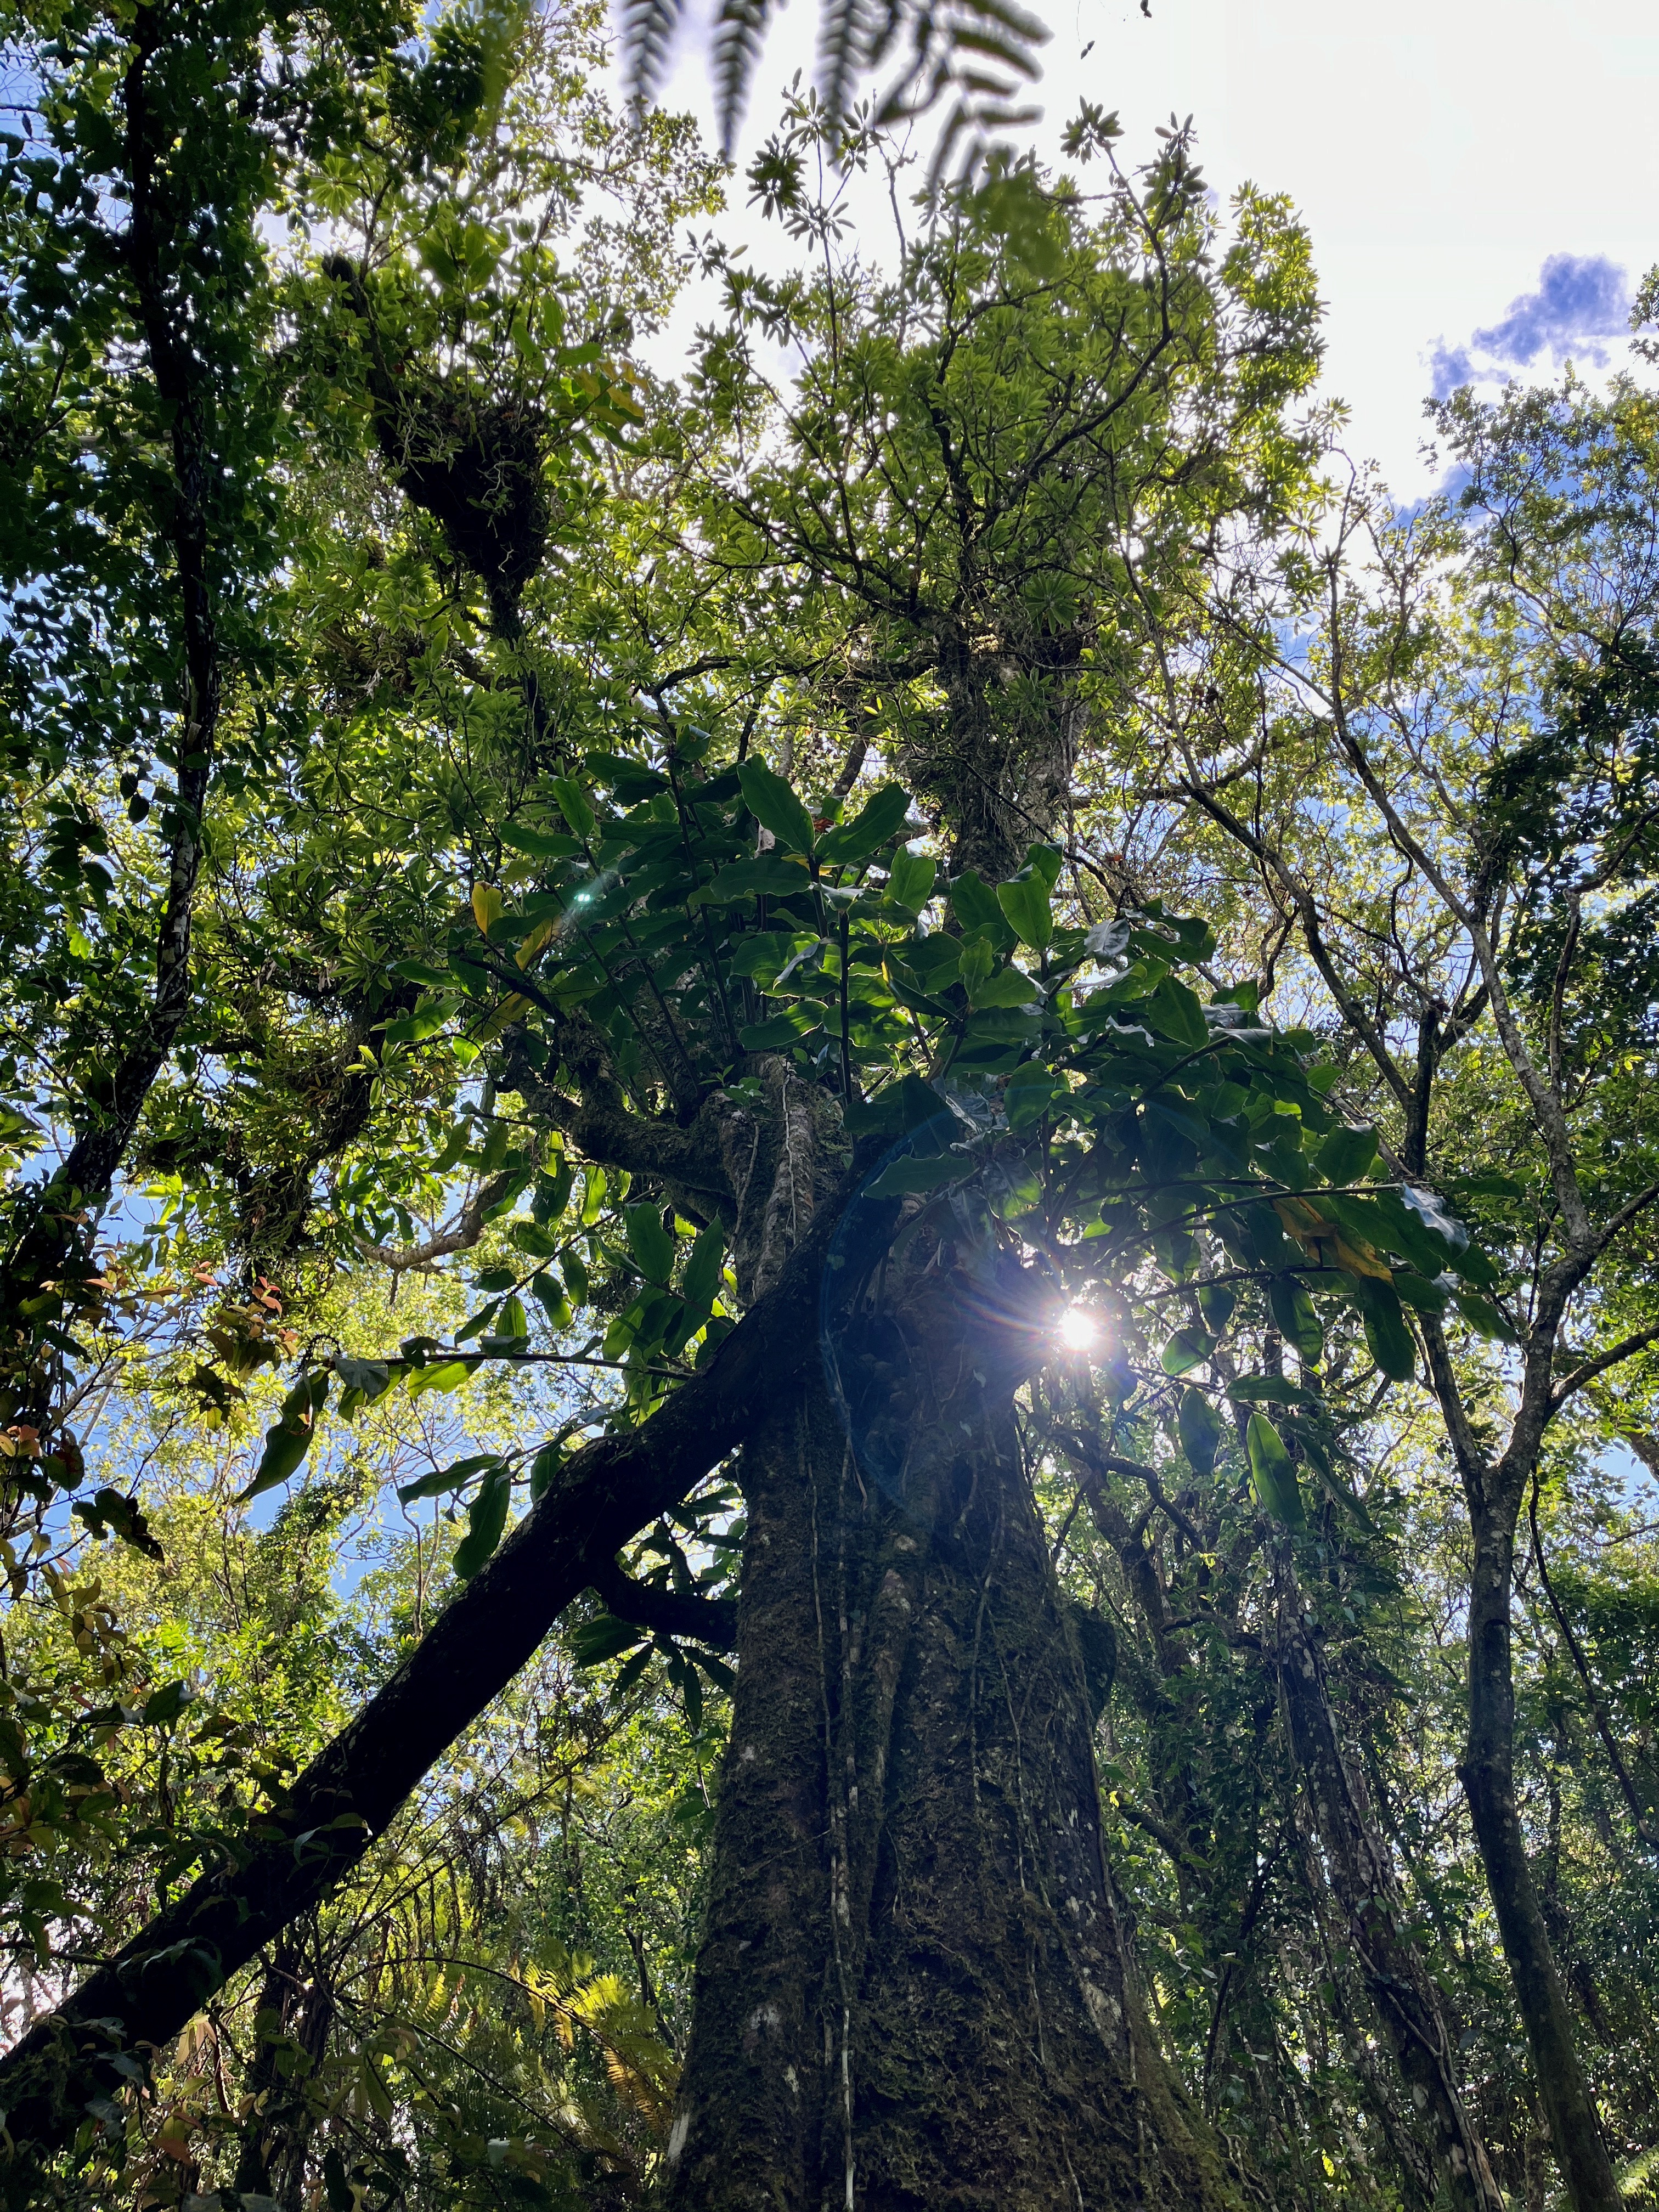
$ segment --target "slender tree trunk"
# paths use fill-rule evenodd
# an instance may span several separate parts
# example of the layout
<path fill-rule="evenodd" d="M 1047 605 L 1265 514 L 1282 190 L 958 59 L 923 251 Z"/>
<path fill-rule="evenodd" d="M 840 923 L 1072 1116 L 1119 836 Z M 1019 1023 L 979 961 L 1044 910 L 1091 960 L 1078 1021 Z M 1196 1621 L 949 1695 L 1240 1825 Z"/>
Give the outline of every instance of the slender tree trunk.
<path fill-rule="evenodd" d="M 1292 1748 L 1306 1783 L 1332 1892 L 1343 1915 L 1358 1970 L 1402 2075 L 1413 2112 L 1431 2141 L 1435 2165 L 1448 2199 L 1461 2212 L 1503 2212 L 1503 2202 L 1480 2136 L 1458 2088 L 1453 2046 L 1437 1987 L 1401 1924 L 1400 1901 L 1390 1854 L 1376 1828 L 1362 1778 L 1342 1753 L 1320 1656 L 1291 1565 L 1282 1553 L 1275 1561 L 1279 1619 L 1278 1666 Z"/>
<path fill-rule="evenodd" d="M 743 1468 L 750 1513 L 738 1620 L 739 1670 L 688 2056 L 670 2148 L 676 2212 L 923 2211 L 1048 2212 L 1059 2206 L 1218 2206 L 1230 2194 L 1209 2140 L 1154 2047 L 1138 2001 L 1101 1838 L 1088 1693 L 1023 1466 L 1012 1390 L 1042 1341 L 1027 1282 L 987 1241 L 940 1239 L 937 1225 L 915 1230 L 834 1352 L 829 1382 L 811 1370 L 744 1444 Z"/>
<path fill-rule="evenodd" d="M 1513 1549 L 1519 1490 L 1511 1508 L 1469 1496 L 1474 1552 L 1468 1619 L 1468 1740 L 1460 1771 L 1530 2048 L 1542 2103 L 1574 2212 L 1621 2212 L 1622 2202 L 1592 2094 L 1577 2051 L 1571 2015 L 1549 1942 L 1547 1925 L 1529 1864 L 1516 1802 L 1513 1763 L 1514 1710 L 1511 1639 Z"/>

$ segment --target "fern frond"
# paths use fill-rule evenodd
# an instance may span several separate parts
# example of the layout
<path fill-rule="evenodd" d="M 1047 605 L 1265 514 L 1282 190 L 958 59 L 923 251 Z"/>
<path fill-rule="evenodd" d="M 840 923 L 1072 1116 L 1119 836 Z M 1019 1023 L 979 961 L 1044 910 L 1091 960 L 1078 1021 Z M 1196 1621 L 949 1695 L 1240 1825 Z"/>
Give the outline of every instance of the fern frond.
<path fill-rule="evenodd" d="M 684 6 L 684 0 L 620 0 L 619 13 L 620 40 L 625 61 L 626 79 L 630 96 L 644 103 L 652 100 L 665 78 L 670 54 Z"/>
<path fill-rule="evenodd" d="M 904 0 L 821 0 L 818 81 L 821 95 L 830 114 L 839 120 L 847 115 L 857 80 L 874 67 L 904 19 Z"/>
<path fill-rule="evenodd" d="M 884 125 L 914 121 L 954 96 L 933 162 L 936 182 L 965 142 L 968 150 L 956 166 L 959 174 L 981 166 L 996 134 L 1033 122 L 1041 111 L 1016 104 L 1019 92 L 1041 77 L 1038 52 L 1050 35 L 1044 23 L 1018 0 L 820 0 L 819 89 L 831 118 L 845 118 L 859 81 L 880 69 L 905 46 L 908 52 L 879 101 L 877 121 Z M 771 16 L 782 0 L 717 0 L 710 62 L 722 148 L 729 155 L 743 115 Z M 619 24 L 629 90 L 638 99 L 651 100 L 665 78 L 684 0 L 619 0 Z"/>
<path fill-rule="evenodd" d="M 743 114 L 772 11 L 772 0 L 720 0 L 714 22 L 711 60 L 722 150 L 729 159 Z"/>

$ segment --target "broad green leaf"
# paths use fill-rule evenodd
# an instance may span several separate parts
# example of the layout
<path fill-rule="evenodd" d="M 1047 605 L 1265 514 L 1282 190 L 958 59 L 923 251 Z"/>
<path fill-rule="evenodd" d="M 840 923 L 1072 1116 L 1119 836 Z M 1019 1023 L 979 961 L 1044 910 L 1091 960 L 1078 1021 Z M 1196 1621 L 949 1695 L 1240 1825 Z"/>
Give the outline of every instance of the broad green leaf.
<path fill-rule="evenodd" d="M 968 871 L 955 879 L 950 889 L 950 905 L 965 932 L 983 933 L 998 950 L 1011 950 L 1017 938 L 992 888 L 975 872 Z"/>
<path fill-rule="evenodd" d="M 688 1307 L 699 1316 L 707 1316 L 720 1288 L 725 1242 L 724 1232 L 718 1222 L 711 1222 L 699 1233 L 684 1270 L 682 1289 Z"/>
<path fill-rule="evenodd" d="M 1498 1341 L 1512 1344 L 1519 1340 L 1516 1331 L 1495 1304 L 1474 1291 L 1461 1289 L 1454 1292 L 1454 1302 L 1465 1320 L 1482 1336 Z"/>
<path fill-rule="evenodd" d="M 1379 1370 L 1394 1381 L 1409 1381 L 1416 1371 L 1416 1348 L 1392 1282 L 1385 1284 L 1373 1277 L 1350 1275 L 1346 1279 L 1349 1289 L 1361 1310 L 1367 1341 Z"/>
<path fill-rule="evenodd" d="M 909 1153 L 889 1163 L 866 1187 L 867 1196 L 890 1196 L 929 1192 L 969 1172 L 969 1162 L 955 1153 L 940 1158 L 922 1158 Z"/>
<path fill-rule="evenodd" d="M 823 1025 L 811 1016 L 790 1011 L 776 1014 L 766 1021 L 739 1028 L 738 1042 L 744 1052 L 775 1051 L 789 1048 L 817 1031 Z"/>
<path fill-rule="evenodd" d="M 566 1249 L 560 1264 L 573 1308 L 580 1309 L 586 1304 L 589 1292 L 589 1279 L 587 1267 L 580 1254 L 573 1247 Z"/>
<path fill-rule="evenodd" d="M 603 1208 L 608 1188 L 608 1180 L 604 1169 L 596 1165 L 589 1168 L 585 1171 L 583 1197 L 580 1215 L 583 1228 L 591 1228 L 598 1220 Z"/>
<path fill-rule="evenodd" d="M 546 860 L 568 857 L 580 848 L 577 841 L 567 835 L 520 823 L 504 823 L 498 831 L 500 841 L 510 849 L 529 857 Z"/>
<path fill-rule="evenodd" d="M 1229 1397 L 1241 1403 L 1276 1403 L 1288 1405 L 1310 1405 L 1315 1402 L 1310 1392 L 1284 1376 L 1276 1375 L 1255 1375 L 1240 1377 L 1226 1385 Z"/>
<path fill-rule="evenodd" d="M 850 865 L 864 860 L 902 828 L 909 806 L 908 794 L 900 787 L 890 783 L 879 787 L 854 821 L 826 832 L 819 846 L 820 860 L 834 865 Z"/>
<path fill-rule="evenodd" d="M 315 1417 L 325 1403 L 331 1377 L 325 1368 L 302 1376 L 286 1395 L 278 1421 L 267 1432 L 264 1451 L 254 1477 L 238 1496 L 236 1503 L 246 1503 L 289 1479 L 304 1461 L 314 1436 Z"/>
<path fill-rule="evenodd" d="M 938 866 L 932 855 L 913 854 L 902 848 L 891 856 L 887 895 L 894 903 L 910 914 L 919 913 L 933 893 Z"/>
<path fill-rule="evenodd" d="M 411 1399 L 428 1391 L 452 1392 L 467 1381 L 472 1371 L 472 1362 L 457 1358 L 416 1370 L 411 1376 L 409 1388 Z"/>
<path fill-rule="evenodd" d="M 636 1266 L 647 1280 L 659 1285 L 667 1284 L 672 1272 L 675 1250 L 675 1238 L 664 1225 L 658 1208 L 644 1203 L 627 1207 L 624 1218 L 629 1246 Z"/>
<path fill-rule="evenodd" d="M 1316 1366 L 1323 1353 L 1323 1331 L 1307 1287 L 1292 1277 L 1279 1276 L 1271 1279 L 1267 1285 L 1269 1305 L 1275 1324 L 1285 1341 L 1293 1346 L 1304 1364 Z"/>
<path fill-rule="evenodd" d="M 1201 1003 L 1191 988 L 1172 975 L 1164 975 L 1144 1004 L 1145 1017 L 1156 1031 L 1193 1051 L 1205 1044 L 1210 1034 Z"/>
<path fill-rule="evenodd" d="M 1037 1000 L 1042 995 L 1035 981 L 1020 969 L 1011 965 L 969 983 L 968 994 L 970 1006 L 975 1009 L 1028 1006 Z"/>
<path fill-rule="evenodd" d="M 484 1453 L 467 1456 L 398 1487 L 396 1494 L 404 1503 L 447 1494 L 483 1470 L 499 1467 L 501 1463 L 500 1454 Z"/>
<path fill-rule="evenodd" d="M 558 1440 L 551 1440 L 539 1448 L 531 1462 L 529 1488 L 531 1501 L 535 1504 L 544 1495 L 563 1463 L 566 1455 L 563 1445 Z"/>
<path fill-rule="evenodd" d="M 1373 1128 L 1342 1127 L 1333 1131 L 1322 1142 L 1316 1157 L 1316 1164 L 1321 1176 L 1330 1183 L 1342 1185 L 1356 1183 L 1369 1173 L 1377 1157 L 1377 1137 Z"/>
<path fill-rule="evenodd" d="M 769 852 L 732 862 L 720 869 L 711 884 L 696 892 L 690 902 L 695 906 L 732 904 L 747 901 L 758 895 L 787 898 L 811 892 L 811 878 L 805 864 L 778 852 Z"/>
<path fill-rule="evenodd" d="M 813 836 L 811 816 L 789 784 L 762 761 L 750 759 L 740 764 L 738 774 L 744 802 L 754 817 L 785 846 L 805 855 L 813 851 Z"/>
<path fill-rule="evenodd" d="M 1032 876 L 1040 882 L 1047 893 L 1052 896 L 1063 866 L 1063 855 L 1059 848 L 1052 846 L 1034 844 L 1027 848 L 1027 866 Z"/>
<path fill-rule="evenodd" d="M 510 1499 L 511 1478 L 505 1468 L 486 1478 L 470 1509 L 468 1533 L 457 1547 L 452 1565 L 458 1580 L 470 1580 L 485 1564 L 499 1545 L 505 1527 Z"/>
<path fill-rule="evenodd" d="M 553 780 L 552 789 L 556 801 L 575 836 L 585 844 L 592 839 L 596 825 L 596 818 L 586 794 L 576 782 L 568 777 Z"/>
<path fill-rule="evenodd" d="M 1161 1357 L 1161 1364 L 1165 1374 L 1174 1376 L 1184 1374 L 1209 1358 L 1214 1348 L 1213 1340 L 1202 1328 L 1188 1327 L 1177 1331 L 1166 1343 Z"/>
<path fill-rule="evenodd" d="M 1047 949 L 1053 938 L 1053 921 L 1048 890 L 1040 880 L 1027 876 L 996 886 L 996 898 L 1003 914 L 1022 942 L 1039 952 Z"/>
<path fill-rule="evenodd" d="M 637 1648 L 646 1638 L 646 1632 L 611 1614 L 603 1613 L 594 1619 L 578 1624 L 566 1634 L 574 1664 L 581 1669 L 600 1664 Z"/>
<path fill-rule="evenodd" d="M 1188 1385 L 1181 1393 L 1177 1408 L 1177 1425 L 1183 1453 L 1194 1472 L 1205 1476 L 1212 1474 L 1225 1432 L 1223 1420 L 1207 1396 L 1201 1391 Z"/>
<path fill-rule="evenodd" d="M 1252 1413 L 1247 1427 L 1246 1442 L 1255 1494 L 1264 1509 L 1287 1527 L 1300 1528 L 1305 1523 L 1305 1513 L 1294 1463 L 1275 1425 L 1265 1414 Z"/>

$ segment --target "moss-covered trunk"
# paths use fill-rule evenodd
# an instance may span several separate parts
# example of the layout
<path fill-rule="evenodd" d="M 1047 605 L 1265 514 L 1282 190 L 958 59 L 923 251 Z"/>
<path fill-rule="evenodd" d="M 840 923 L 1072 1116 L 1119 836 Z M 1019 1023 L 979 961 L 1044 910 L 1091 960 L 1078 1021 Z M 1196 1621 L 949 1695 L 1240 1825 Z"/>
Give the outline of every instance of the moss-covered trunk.
<path fill-rule="evenodd" d="M 745 2208 L 998 2208 L 1212 2205 L 1226 2194 L 1212 2153 L 1146 2035 L 1101 1845 L 1089 1690 L 1026 1481 L 1012 1394 L 1042 1336 L 1028 1283 L 978 1238 L 940 1238 L 936 1224 L 903 1243 L 819 1374 L 775 1407 L 744 1451 L 749 1519 L 739 1611 L 739 1673 L 690 2048 L 672 2142 L 674 2206 L 710 2212 Z"/>

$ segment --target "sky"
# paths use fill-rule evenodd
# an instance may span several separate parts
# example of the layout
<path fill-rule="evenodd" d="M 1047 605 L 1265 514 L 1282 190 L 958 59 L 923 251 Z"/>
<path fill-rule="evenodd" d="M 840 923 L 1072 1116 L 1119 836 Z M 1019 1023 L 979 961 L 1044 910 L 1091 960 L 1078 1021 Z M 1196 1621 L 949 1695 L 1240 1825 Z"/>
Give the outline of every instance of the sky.
<path fill-rule="evenodd" d="M 1375 460 L 1402 501 L 1420 496 L 1437 479 L 1422 459 L 1424 397 L 1469 376 L 1548 378 L 1567 357 L 1586 373 L 1625 362 L 1629 294 L 1659 256 L 1659 11 L 1629 0 L 1150 0 L 1150 20 L 1134 0 L 1030 0 L 1051 27 L 1037 144 L 1051 155 L 1080 97 L 1120 111 L 1129 157 L 1150 149 L 1156 125 L 1193 115 L 1206 175 L 1224 198 L 1243 180 L 1290 194 L 1309 227 L 1328 313 L 1326 389 L 1352 410 L 1346 444 L 1357 459 Z M 738 160 L 745 160 L 772 127 L 779 90 L 798 68 L 811 75 L 816 0 L 796 0 L 775 23 L 757 75 Z M 692 3 L 665 102 L 697 110 L 714 131 Z M 739 185 L 728 230 L 744 224 Z"/>

